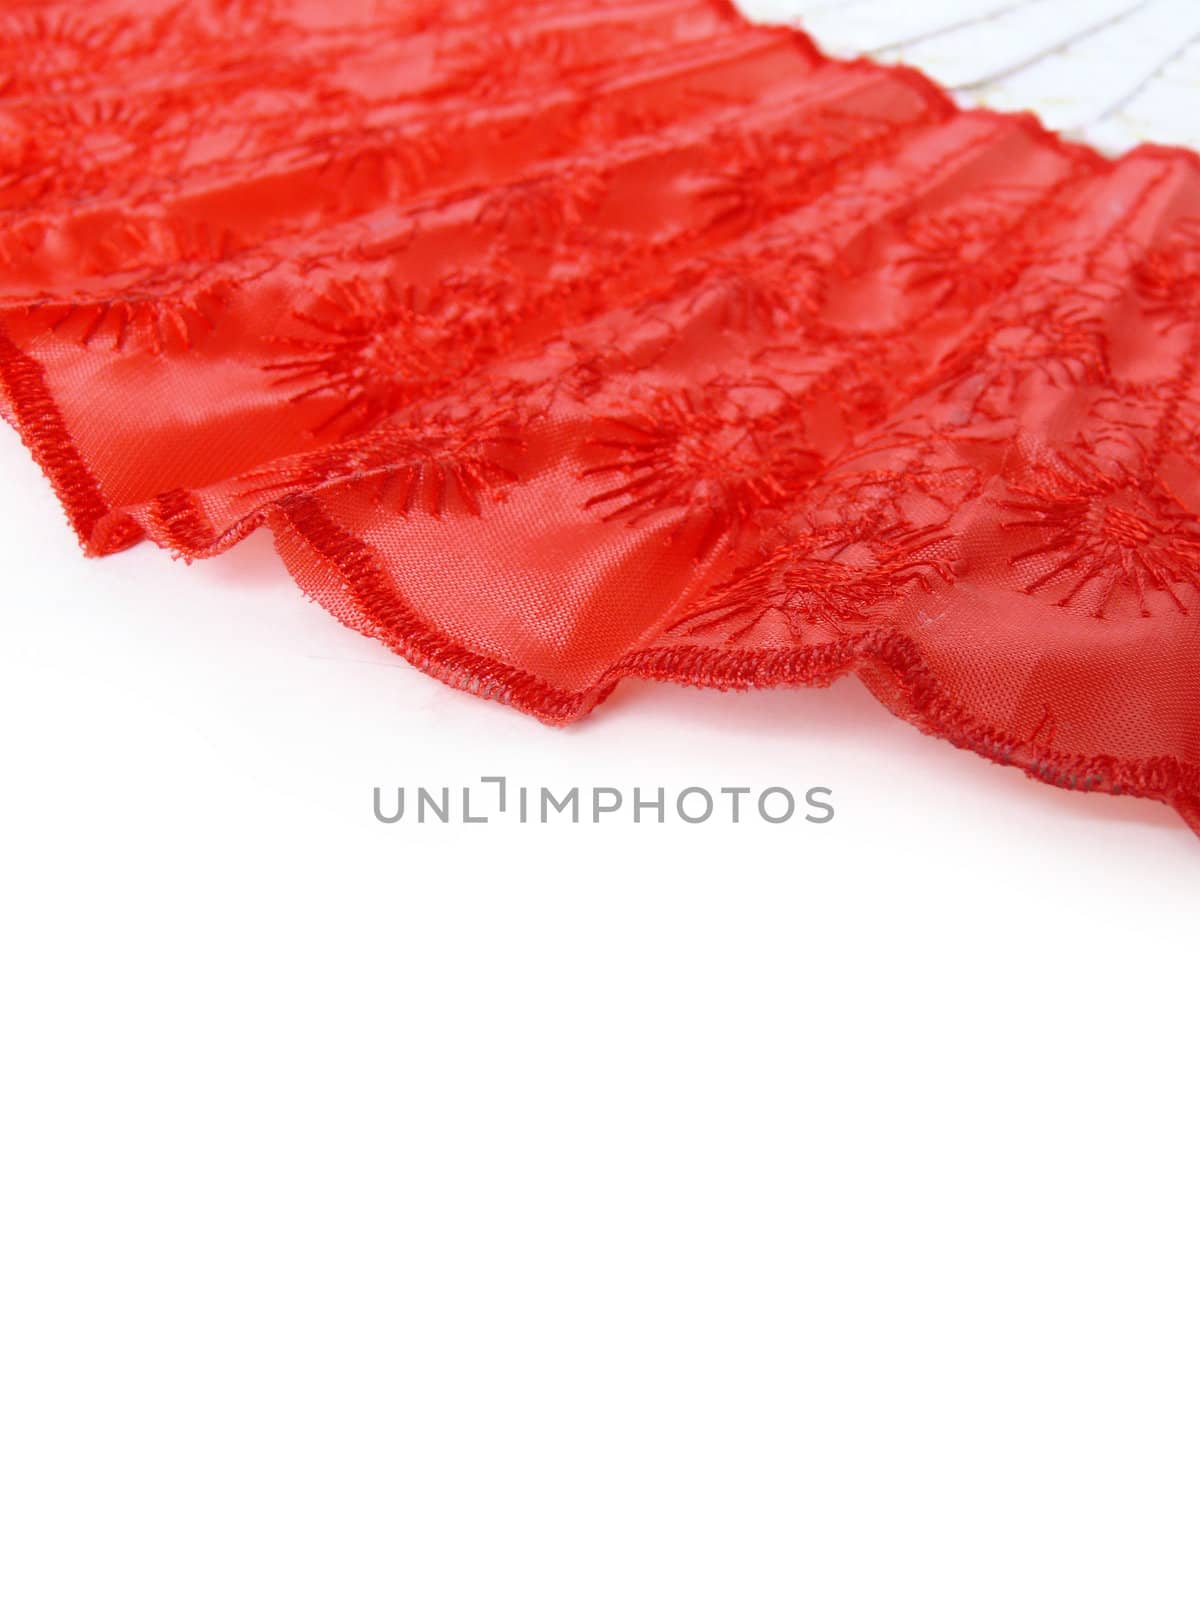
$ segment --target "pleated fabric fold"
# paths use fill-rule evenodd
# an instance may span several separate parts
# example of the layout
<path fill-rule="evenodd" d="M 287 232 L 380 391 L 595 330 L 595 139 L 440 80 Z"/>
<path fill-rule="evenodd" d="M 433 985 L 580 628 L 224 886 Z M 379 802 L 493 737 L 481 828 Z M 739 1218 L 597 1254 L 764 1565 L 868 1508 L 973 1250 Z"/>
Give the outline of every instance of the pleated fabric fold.
<path fill-rule="evenodd" d="M 0 374 L 4 407 L 52 482 L 86 552 L 105 556 L 146 538 L 187 560 L 214 556 L 264 526 L 300 587 L 335 616 L 448 682 L 556 723 L 583 716 L 631 675 L 737 689 L 858 674 L 887 706 L 920 728 L 1054 784 L 1155 797 L 1200 824 L 1200 159 L 1187 150 L 1144 146 L 1115 162 L 1045 131 L 1032 117 L 959 110 L 933 83 L 907 69 L 828 59 L 799 31 L 750 25 L 724 0 L 557 5 L 541 0 L 95 0 L 87 7 L 17 3 L 0 16 Z"/>

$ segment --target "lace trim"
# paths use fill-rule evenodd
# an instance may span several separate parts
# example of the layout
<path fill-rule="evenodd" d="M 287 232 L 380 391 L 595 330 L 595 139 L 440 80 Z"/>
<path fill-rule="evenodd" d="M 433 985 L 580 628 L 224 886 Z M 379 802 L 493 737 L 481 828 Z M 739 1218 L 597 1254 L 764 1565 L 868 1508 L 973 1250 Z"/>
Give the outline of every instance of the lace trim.
<path fill-rule="evenodd" d="M 864 623 L 861 631 L 823 643 L 743 646 L 741 569 L 698 596 L 701 603 L 669 624 L 677 639 L 627 651 L 583 690 L 558 689 L 536 674 L 470 648 L 432 626 L 392 581 L 375 549 L 340 524 L 310 491 L 324 467 L 313 451 L 313 482 L 265 484 L 257 508 L 232 523 L 215 525 L 194 490 L 182 486 L 157 495 L 142 510 L 155 541 L 187 560 L 216 553 L 268 521 L 283 558 L 302 586 L 344 622 L 384 642 L 415 665 L 450 684 L 561 724 L 597 706 L 627 676 L 725 688 L 828 683 L 852 670 L 890 710 L 920 729 L 1054 786 L 1142 796 L 1171 803 L 1200 832 L 1200 769 L 1170 755 L 1140 760 L 1072 755 L 1035 736 L 1021 740 L 981 721 L 951 694 L 904 628 L 871 625 L 873 569 L 840 566 L 838 594 L 830 586 L 817 621 Z M 1052 450 L 1019 462 L 1028 479 L 999 500 L 966 468 L 929 465 L 936 434 L 931 426 L 904 469 L 936 505 L 927 528 L 910 525 L 879 571 L 879 592 L 949 577 L 937 550 L 950 510 L 939 498 L 938 472 L 971 479 L 966 504 L 996 506 L 1003 528 L 1028 531 L 1030 547 L 1009 557 L 1026 597 L 1046 588 L 1065 607 L 1093 580 L 1110 585 L 1093 601 L 1092 617 L 1103 618 L 1111 586 L 1119 580 L 1135 591 L 1145 618 L 1147 583 L 1160 602 L 1188 614 L 1177 590 L 1200 589 L 1192 514 L 1165 489 L 1129 504 L 1138 485 L 1128 467 L 1078 463 Z M 70 434 L 38 361 L 0 333 L 0 382 L 15 424 L 57 492 L 86 552 L 98 556 L 129 546 L 147 531 L 129 511 L 111 509 Z M 664 492 L 653 430 L 691 427 L 697 451 L 720 432 L 743 430 L 742 446 L 752 457 L 758 448 L 754 416 L 732 404 L 724 417 L 715 402 L 694 413 L 684 390 L 664 392 L 668 414 L 591 418 L 610 430 L 593 441 L 605 458 L 581 476 L 625 471 L 625 481 L 584 501 L 598 524 L 622 518 L 635 527 L 648 506 L 675 508 L 694 486 L 680 467 Z M 1172 146 L 1144 146 L 1112 158 L 1046 128 L 1035 115 L 960 109 L 931 79 L 912 67 L 858 62 L 875 77 L 908 83 L 943 122 L 959 118 L 975 127 L 1022 128 L 1040 145 L 1069 158 L 1067 183 L 1151 157 L 1200 175 L 1200 155 Z M 792 505 L 793 484 L 805 475 L 800 456 L 754 463 L 760 475 L 734 479 L 718 496 L 697 500 L 691 532 L 702 535 L 697 563 L 731 523 Z M 1158 474 L 1200 366 L 1200 321 L 1173 378 L 1157 380 L 1158 418 L 1126 419 L 1127 433 L 1155 421 L 1145 452 Z M 438 505 L 450 487 L 476 515 L 482 495 L 503 499 L 504 467 L 481 446 L 476 454 L 430 465 Z M 1166 327 L 1192 308 L 1195 287 L 1179 259 L 1142 262 L 1136 282 Z M 1069 384 L 1106 370 L 1107 355 L 1086 317 L 1078 314 L 1043 360 L 1060 362 Z M 833 63 L 809 38 L 787 29 L 754 29 L 727 0 L 706 0 L 715 14 L 736 28 L 739 36 L 783 38 L 815 68 Z M 172 328 L 188 349 L 192 318 L 205 318 L 202 291 L 175 305 L 146 307 L 160 354 Z M 408 473 L 407 498 L 424 491 L 421 466 L 355 461 L 362 434 L 345 447 L 347 482 Z M 936 237 L 936 216 L 925 265 L 951 279 L 967 266 L 962 229 L 946 240 Z M 953 358 L 978 364 L 990 333 L 1015 331 L 999 322 L 981 327 Z M 881 477 L 866 470 L 842 485 L 871 510 Z M 602 384 L 604 352 L 593 352 L 572 376 L 586 396 L 591 378 Z M 849 378 L 854 354 L 849 337 L 824 381 L 830 391 Z M 734 629 L 720 645 L 689 642 L 685 635 L 711 625 L 714 617 Z M 114 338 L 118 350 L 143 308 L 120 306 Z M 781 609 L 761 579 L 771 560 L 760 561 L 752 604 Z M 1158 174 L 1113 226 L 1113 236 L 1152 195 Z M 1111 532 L 1120 546 L 1119 568 L 1096 564 L 1119 559 L 1094 547 Z M 1098 532 L 1089 520 L 1102 496 L 1113 521 Z M 80 342 L 86 345 L 110 309 L 103 303 Z M 1110 239 L 1096 238 L 1089 259 L 1098 262 Z M 319 373 L 314 387 L 292 398 L 304 402 L 323 391 Z M 1100 292 L 1099 277 L 1071 287 Z M 290 356 L 276 364 L 289 373 L 298 365 Z M 338 313 L 351 319 L 363 310 L 352 305 Z M 867 380 L 888 381 L 883 365 Z M 760 219 L 753 211 L 745 221 L 751 232 Z M 1044 330 L 1031 322 L 1026 330 L 1034 339 Z M 1053 204 L 1059 191 L 1048 189 L 1042 200 Z M 984 416 L 983 390 L 973 403 Z M 959 154 L 973 160 L 974 145 Z"/>
<path fill-rule="evenodd" d="M 372 549 L 334 522 L 311 495 L 287 495 L 254 515 L 254 525 L 272 521 L 279 554 L 305 591 L 317 599 L 309 565 L 314 556 L 336 580 L 344 604 L 321 601 L 347 625 L 378 640 L 415 667 L 457 689 L 511 706 L 554 726 L 574 722 L 601 704 L 625 678 L 682 683 L 693 687 L 740 691 L 777 686 L 825 687 L 852 671 L 890 711 L 926 733 L 1054 787 L 1142 797 L 1169 804 L 1200 835 L 1200 767 L 1167 756 L 1134 762 L 1105 755 L 1087 759 L 1013 739 L 977 721 L 948 696 L 910 638 L 886 629 L 850 639 L 795 649 L 725 649 L 686 644 L 638 651 L 623 658 L 590 690 L 565 692 L 525 671 L 471 651 L 427 625 L 390 583 Z M 131 519 L 115 521 L 76 450 L 36 362 L 0 334 L 0 374 L 20 435 L 59 496 L 87 554 L 98 555 L 127 547 L 141 537 Z M 191 494 L 158 496 L 156 513 L 166 549 L 186 560 L 220 547 Z M 101 550 L 90 543 L 95 525 L 107 517 L 109 530 L 132 527 L 135 537 L 111 536 Z"/>
<path fill-rule="evenodd" d="M 1200 832 L 1200 768 L 1168 757 L 1131 762 L 1106 755 L 1082 759 L 1052 748 L 1015 740 L 973 718 L 947 695 L 911 638 L 894 630 L 878 630 L 855 639 L 789 650 L 751 649 L 732 651 L 693 645 L 635 651 L 618 662 L 594 687 L 582 692 L 561 691 L 526 672 L 468 650 L 430 628 L 406 603 L 387 578 L 372 550 L 336 524 L 312 497 L 300 495 L 277 504 L 276 542 L 290 571 L 302 572 L 307 553 L 316 556 L 336 578 L 348 607 L 322 601 L 346 623 L 383 642 L 415 666 L 454 687 L 504 703 L 553 725 L 569 723 L 592 711 L 626 678 L 676 682 L 698 687 L 739 690 L 784 685 L 825 687 L 852 670 L 886 707 L 921 730 L 1054 787 L 1150 798 L 1173 805 L 1195 831 Z M 312 572 L 305 572 L 302 586 L 313 594 Z"/>

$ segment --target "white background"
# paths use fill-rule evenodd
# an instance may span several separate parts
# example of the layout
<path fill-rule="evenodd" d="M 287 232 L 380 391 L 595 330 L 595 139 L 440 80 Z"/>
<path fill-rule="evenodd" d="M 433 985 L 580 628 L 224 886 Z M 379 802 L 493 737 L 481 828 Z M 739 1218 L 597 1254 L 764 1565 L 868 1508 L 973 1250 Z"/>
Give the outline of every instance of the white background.
<path fill-rule="evenodd" d="M 846 57 L 864 54 L 918 66 L 967 105 L 982 104 L 1002 110 L 1032 110 L 1049 126 L 1117 155 L 1142 141 L 1195 146 L 1200 140 L 1200 9 L 1194 0 L 811 0 L 742 0 L 742 9 L 756 21 L 777 22 L 801 21 L 829 54 Z"/>
<path fill-rule="evenodd" d="M 0 1588 L 11 1600 L 593 1600 L 1068 1600 L 1194 1600 L 1198 1588 L 1200 1095 L 1195 1002 L 1200 844 L 1164 807 L 1053 791 L 917 734 L 854 685 L 738 696 L 632 685 L 580 727 L 556 731 L 437 685 L 307 604 L 264 542 L 189 569 L 148 548 L 84 562 L 49 491 L 15 439 L 4 435 L 0 671 L 8 690 L 0 1165 Z M 371 818 L 372 787 L 469 782 L 490 771 L 536 785 L 828 784 L 838 810 L 832 825 L 381 826 Z"/>

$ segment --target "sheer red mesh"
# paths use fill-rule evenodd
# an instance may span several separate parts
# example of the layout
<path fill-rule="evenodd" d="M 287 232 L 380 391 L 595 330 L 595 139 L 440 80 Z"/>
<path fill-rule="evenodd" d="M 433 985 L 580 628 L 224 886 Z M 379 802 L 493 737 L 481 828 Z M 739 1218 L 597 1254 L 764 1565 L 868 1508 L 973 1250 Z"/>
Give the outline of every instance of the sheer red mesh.
<path fill-rule="evenodd" d="M 0 17 L 0 359 L 6 409 L 52 480 L 87 552 L 106 555 L 145 537 L 188 559 L 216 554 L 265 523 L 298 583 L 332 612 L 442 679 L 555 722 L 582 716 L 629 674 L 729 688 L 860 675 L 888 706 L 920 727 L 1051 782 L 1158 797 L 1200 825 L 1200 163 L 1186 151 L 1145 147 L 1116 162 L 1048 134 L 1032 118 L 964 111 L 912 71 L 826 59 L 797 31 L 749 26 L 725 1 L 549 0 L 94 0 L 89 5 L 13 4 Z"/>

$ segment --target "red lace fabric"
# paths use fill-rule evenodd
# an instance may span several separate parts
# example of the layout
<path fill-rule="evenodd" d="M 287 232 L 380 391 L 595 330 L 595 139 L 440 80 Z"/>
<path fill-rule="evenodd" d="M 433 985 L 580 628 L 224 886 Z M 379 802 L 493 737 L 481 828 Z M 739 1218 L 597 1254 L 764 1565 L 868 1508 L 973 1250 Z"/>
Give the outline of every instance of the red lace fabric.
<path fill-rule="evenodd" d="M 339 618 L 446 681 L 556 722 L 580 717 L 630 675 L 736 688 L 860 675 L 883 703 L 918 726 L 1052 783 L 1153 796 L 1200 823 L 1200 160 L 1183 150 L 1143 147 L 1116 163 L 1048 134 L 1032 118 L 959 111 L 933 84 L 907 70 L 827 60 L 799 32 L 748 25 L 724 0 L 445 0 L 93 0 L 90 5 L 15 4 L 0 15 L 0 358 L 6 409 L 53 482 L 87 553 L 108 554 L 145 537 L 188 560 L 217 554 L 265 523 L 298 584 Z"/>

